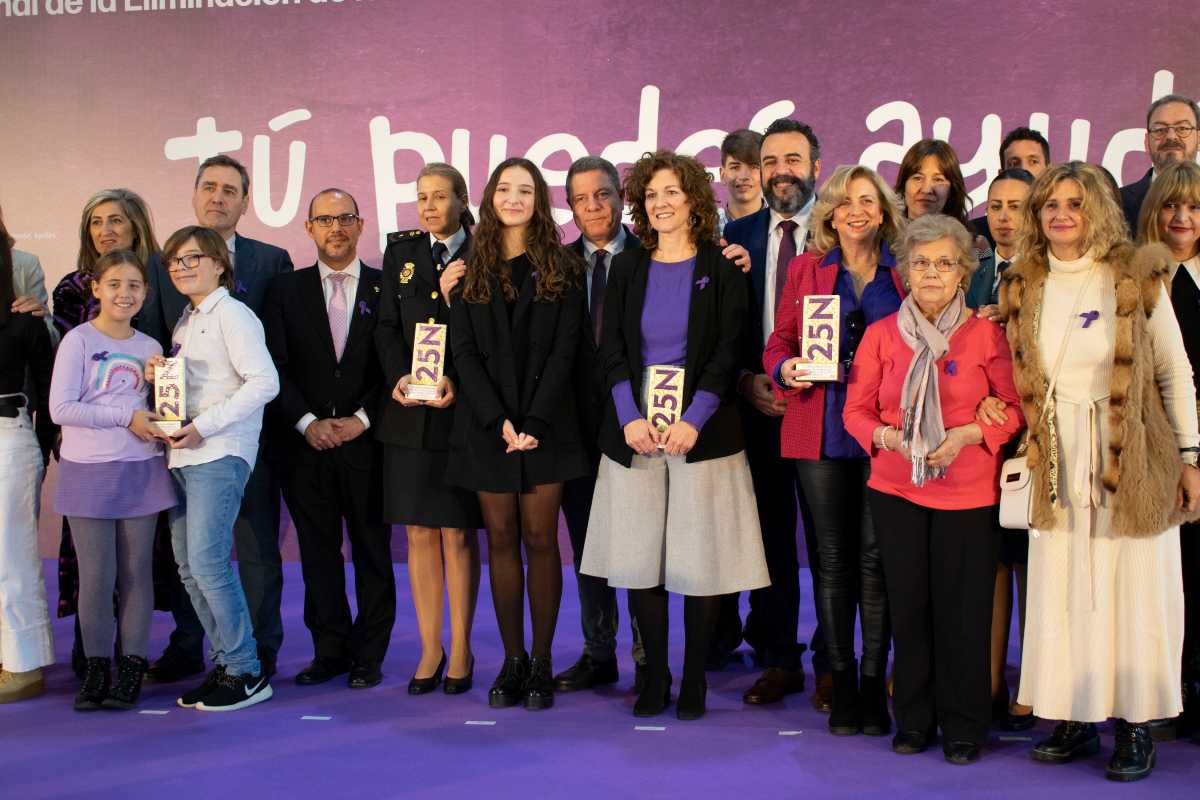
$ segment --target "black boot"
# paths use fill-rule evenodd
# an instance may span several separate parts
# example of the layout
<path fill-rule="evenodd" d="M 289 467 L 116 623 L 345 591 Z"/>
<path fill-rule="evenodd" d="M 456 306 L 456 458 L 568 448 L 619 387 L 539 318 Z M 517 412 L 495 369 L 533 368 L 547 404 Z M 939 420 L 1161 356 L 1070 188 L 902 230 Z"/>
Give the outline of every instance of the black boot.
<path fill-rule="evenodd" d="M 833 671 L 833 692 L 832 705 L 828 723 L 829 729 L 832 734 L 840 736 L 856 735 L 860 732 L 861 722 L 860 699 L 856 667 L 852 666 L 848 669 Z"/>
<path fill-rule="evenodd" d="M 507 658 L 501 670 L 489 691 L 488 699 L 490 708 L 502 708 L 514 706 L 522 700 L 526 679 L 529 673 L 529 657 L 524 654 Z"/>
<path fill-rule="evenodd" d="M 676 716 L 683 721 L 689 721 L 701 718 L 706 712 L 706 703 L 707 683 L 704 677 L 689 679 L 685 671 L 685 676 L 682 680 L 677 701 Z"/>
<path fill-rule="evenodd" d="M 671 672 L 663 668 L 653 668 L 647 667 L 647 675 L 644 685 L 635 702 L 633 710 L 634 715 L 638 717 L 653 717 L 663 712 L 670 705 L 670 691 L 672 680 Z"/>
<path fill-rule="evenodd" d="M 888 700 L 886 686 L 886 680 L 881 676 L 870 676 L 862 673 L 860 681 L 860 702 L 862 729 L 863 733 L 870 736 L 887 736 L 891 731 L 891 721 L 888 708 Z"/>
<path fill-rule="evenodd" d="M 140 696 L 143 679 L 149 665 L 145 658 L 137 656 L 122 656 L 118 661 L 117 678 L 108 695 L 102 702 L 102 708 L 117 710 L 129 710 L 135 707 Z"/>
<path fill-rule="evenodd" d="M 1048 763 L 1066 763 L 1080 756 L 1097 754 L 1100 747 L 1099 734 L 1094 724 L 1068 721 L 1058 723 L 1050 737 L 1036 744 L 1032 751 L 1032 759 Z"/>
<path fill-rule="evenodd" d="M 1149 776 L 1156 762 L 1156 751 L 1147 723 L 1131 724 L 1121 719 L 1116 719 L 1114 750 L 1106 771 L 1106 777 L 1110 780 L 1124 782 L 1138 781 Z"/>
<path fill-rule="evenodd" d="M 109 692 L 111 679 L 111 658 L 87 658 L 85 672 L 82 685 L 74 704 L 74 710 L 79 711 L 88 711 L 100 709 Z"/>
<path fill-rule="evenodd" d="M 554 702 L 554 692 L 555 688 L 550 656 L 544 657 L 534 656 L 529 663 L 529 673 L 524 685 L 524 707 L 528 710 L 540 710 L 552 708 Z"/>

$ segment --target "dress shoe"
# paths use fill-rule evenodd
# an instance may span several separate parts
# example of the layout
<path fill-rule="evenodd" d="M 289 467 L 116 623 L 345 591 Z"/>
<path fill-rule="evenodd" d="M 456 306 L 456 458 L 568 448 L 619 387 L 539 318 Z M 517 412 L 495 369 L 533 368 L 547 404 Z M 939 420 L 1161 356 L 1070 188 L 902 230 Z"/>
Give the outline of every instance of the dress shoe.
<path fill-rule="evenodd" d="M 1006 711 L 1005 715 L 998 720 L 994 720 L 994 726 L 1002 731 L 1011 732 L 1020 732 L 1029 730 L 1035 726 L 1036 722 L 1036 718 L 1033 713 L 1023 714 L 1014 714 Z"/>
<path fill-rule="evenodd" d="M 690 721 L 700 719 L 706 712 L 706 703 L 707 683 L 704 677 L 696 680 L 683 680 L 681 684 L 676 706 L 676 718 L 682 721 Z"/>
<path fill-rule="evenodd" d="M 445 678 L 443 684 L 443 690 L 445 694 L 455 695 L 465 693 L 471 689 L 473 685 L 473 675 L 475 663 L 475 657 L 472 655 L 469 667 L 466 676 L 459 678 L 455 678 L 448 675 Z"/>
<path fill-rule="evenodd" d="M 530 659 L 528 676 L 524 686 L 523 699 L 524 707 L 528 710 L 542 710 L 551 708 L 554 703 L 554 690 L 555 686 L 550 657 L 535 656 Z"/>
<path fill-rule="evenodd" d="M 1145 723 L 1152 740 L 1158 742 L 1166 742 L 1175 741 L 1178 737 L 1178 729 L 1181 717 L 1173 717 L 1175 718 L 1156 719 Z"/>
<path fill-rule="evenodd" d="M 752 687 L 743 694 L 743 701 L 748 704 L 759 705 L 781 702 L 787 694 L 803 692 L 804 688 L 804 674 L 802 670 L 788 670 L 776 667 L 771 667 L 764 671 Z"/>
<path fill-rule="evenodd" d="M 1156 762 L 1156 749 L 1147 724 L 1134 725 L 1118 718 L 1116 723 L 1114 751 L 1106 770 L 1106 777 L 1110 780 L 1124 782 L 1138 781 L 1149 776 Z"/>
<path fill-rule="evenodd" d="M 1100 748 L 1099 734 L 1094 724 L 1069 721 L 1063 721 L 1056 726 L 1050 737 L 1036 744 L 1032 751 L 1032 758 L 1037 761 L 1056 764 L 1067 763 L 1077 757 L 1096 754 Z"/>
<path fill-rule="evenodd" d="M 39 696 L 45 692 L 45 688 L 41 669 L 20 672 L 12 672 L 5 670 L 0 670 L 0 704 L 5 704 L 33 698 Z"/>
<path fill-rule="evenodd" d="M 383 675 L 378 664 L 356 664 L 351 667 L 347 686 L 352 689 L 362 689 L 373 688 L 381 683 Z"/>
<path fill-rule="evenodd" d="M 268 681 L 276 674 L 277 668 L 277 652 L 260 646 L 257 653 L 260 664 L 260 676 L 265 677 Z"/>
<path fill-rule="evenodd" d="M 432 676 L 424 678 L 418 678 L 415 676 L 409 680 L 407 692 L 411 695 L 420 695 L 430 693 L 434 691 L 442 680 L 443 672 L 447 664 L 447 656 L 443 649 L 440 660 Z"/>
<path fill-rule="evenodd" d="M 881 677 L 861 674 L 859 687 L 861 710 L 862 731 L 865 735 L 874 736 L 885 736 L 891 732 L 891 719 L 889 714 L 885 680 Z"/>
<path fill-rule="evenodd" d="M 147 679 L 157 683 L 172 683 L 205 672 L 203 657 L 198 658 L 187 654 L 173 647 L 167 647 L 158 660 L 153 663 L 147 671 Z"/>
<path fill-rule="evenodd" d="M 633 709 L 634 717 L 653 717 L 663 712 L 670 705 L 670 692 L 672 677 L 670 672 L 666 670 L 665 675 L 652 679 L 647 675 L 646 684 L 639 693 Z"/>
<path fill-rule="evenodd" d="M 958 765 L 967 765 L 978 761 L 980 757 L 980 746 L 972 742 L 962 741 L 952 741 L 944 744 L 943 749 L 945 760 L 950 763 Z"/>
<path fill-rule="evenodd" d="M 294 680 L 297 685 L 304 686 L 311 686 L 325 683 L 338 676 L 347 673 L 350 668 L 349 662 L 344 660 L 322 657 L 316 657 L 306 668 L 296 675 Z"/>
<path fill-rule="evenodd" d="M 523 654 L 506 658 L 501 670 L 489 691 L 488 698 L 489 706 L 493 708 L 502 708 L 514 706 L 522 700 L 524 694 L 523 690 L 529 671 L 529 657 Z"/>
<path fill-rule="evenodd" d="M 832 709 L 833 691 L 833 677 L 831 672 L 816 672 L 815 686 L 811 700 L 811 705 L 818 711 L 824 713 L 830 713 Z"/>
<path fill-rule="evenodd" d="M 852 665 L 850 669 L 833 671 L 833 703 L 828 722 L 829 731 L 834 735 L 841 736 L 857 735 L 861 729 L 861 707 L 857 677 L 857 667 Z"/>
<path fill-rule="evenodd" d="M 601 685 L 610 685 L 616 683 L 619 679 L 617 664 L 616 660 L 599 661 L 595 660 L 585 652 L 573 665 L 554 677 L 555 686 L 558 691 L 568 692 L 592 688 Z"/>
<path fill-rule="evenodd" d="M 893 752 L 904 755 L 910 755 L 922 753 L 927 749 L 930 737 L 923 731 L 910 730 L 898 732 L 893 738 L 892 745 Z"/>

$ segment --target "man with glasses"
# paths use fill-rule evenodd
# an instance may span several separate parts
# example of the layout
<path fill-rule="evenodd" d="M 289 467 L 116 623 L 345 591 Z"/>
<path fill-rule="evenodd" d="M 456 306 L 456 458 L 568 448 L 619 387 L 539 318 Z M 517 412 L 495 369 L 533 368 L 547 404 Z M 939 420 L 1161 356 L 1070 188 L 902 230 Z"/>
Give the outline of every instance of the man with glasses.
<path fill-rule="evenodd" d="M 318 249 L 316 265 L 277 276 L 270 286 L 263 315 L 267 344 L 280 376 L 280 392 L 273 405 L 280 451 L 286 456 L 281 474 L 284 498 L 296 528 L 305 587 L 304 619 L 314 642 L 314 661 L 295 677 L 299 685 L 317 685 L 348 672 L 350 689 L 377 686 L 397 610 L 389 526 L 382 523 L 379 444 L 366 432 L 377 412 L 383 378 L 374 339 L 381 284 L 381 272 L 359 261 L 356 247 L 364 226 L 354 197 L 340 189 L 325 189 L 311 200 L 305 228 Z M 341 553 L 343 520 L 350 540 L 358 615 L 353 620 L 346 594 L 344 566 Z"/>
<path fill-rule="evenodd" d="M 280 612 L 283 579 L 278 540 L 280 517 L 280 491 L 270 453 L 261 448 L 246 485 L 234 535 L 239 574 L 245 593 L 265 675 L 273 675 L 284 632 Z M 234 298 L 248 306 L 260 319 L 269 284 L 276 275 L 293 272 L 293 264 L 286 250 L 239 235 L 235 229 L 249 206 L 249 176 L 243 164 L 225 154 L 204 160 L 198 170 L 191 202 L 198 224 L 214 230 L 224 239 L 234 266 Z M 178 578 L 172 576 L 171 609 L 176 625 L 167 648 L 147 673 L 157 682 L 172 682 L 203 671 L 203 629 Z M 170 351 L 172 333 L 189 301 L 175 289 L 162 262 L 156 254 L 147 266 L 149 292 L 136 327 L 161 342 L 165 353 Z"/>
<path fill-rule="evenodd" d="M 1147 132 L 1145 136 L 1145 145 L 1153 167 L 1138 181 L 1121 188 L 1122 209 L 1130 228 L 1131 236 L 1136 237 L 1138 216 L 1144 199 L 1157 172 L 1173 160 L 1196 160 L 1198 142 L 1197 127 L 1200 122 L 1200 107 L 1194 99 L 1176 94 L 1170 94 L 1156 100 L 1151 104 L 1147 113 Z"/>

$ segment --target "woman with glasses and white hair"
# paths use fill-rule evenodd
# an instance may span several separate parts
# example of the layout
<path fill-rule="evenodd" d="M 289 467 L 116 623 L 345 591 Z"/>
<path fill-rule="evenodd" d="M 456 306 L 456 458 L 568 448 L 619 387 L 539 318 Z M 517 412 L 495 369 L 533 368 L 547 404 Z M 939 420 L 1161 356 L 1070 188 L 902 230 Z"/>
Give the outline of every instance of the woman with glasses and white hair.
<path fill-rule="evenodd" d="M 941 727 L 946 760 L 960 765 L 974 762 L 987 739 L 991 716 L 989 648 L 993 582 L 1001 538 L 992 519 L 998 512 L 1001 448 L 1022 426 L 1009 349 L 1001 327 L 972 313 L 965 303 L 964 291 L 977 264 L 970 234 L 955 218 L 929 213 L 909 223 L 898 244 L 898 268 L 910 291 L 897 313 L 868 327 L 856 352 L 844 413 L 845 428 L 872 457 L 868 496 L 882 558 L 896 651 L 894 705 L 898 731 L 892 749 L 901 755 L 922 752 Z M 977 406 L 990 395 L 1005 402 L 1006 422 L 982 427 L 975 419 Z"/>

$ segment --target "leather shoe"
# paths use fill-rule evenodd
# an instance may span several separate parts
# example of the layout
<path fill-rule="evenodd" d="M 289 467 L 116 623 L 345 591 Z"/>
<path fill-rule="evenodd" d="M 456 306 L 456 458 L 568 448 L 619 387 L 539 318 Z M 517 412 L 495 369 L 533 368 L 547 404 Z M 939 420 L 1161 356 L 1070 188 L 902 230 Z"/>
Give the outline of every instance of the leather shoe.
<path fill-rule="evenodd" d="M 967 765 L 978 761 L 980 756 L 980 746 L 972 742 L 960 741 L 953 741 L 944 744 L 943 748 L 944 756 L 947 762 L 958 765 Z"/>
<path fill-rule="evenodd" d="M 447 656 L 443 649 L 440 660 L 433 675 L 425 678 L 418 678 L 414 675 L 409 681 L 407 690 L 410 695 L 419 695 L 433 692 L 442 680 L 442 675 L 447 663 Z"/>
<path fill-rule="evenodd" d="M 502 708 L 514 706 L 524 698 L 524 688 L 529 671 L 530 661 L 528 655 L 522 654 L 506 658 L 500 672 L 489 690 L 488 700 L 490 708 Z"/>
<path fill-rule="evenodd" d="M 448 675 L 445 678 L 443 684 L 443 690 L 445 694 L 455 695 L 464 693 L 470 690 L 473 685 L 473 675 L 475 663 L 475 659 L 472 654 L 469 668 L 466 675 L 460 678 L 455 678 Z"/>
<path fill-rule="evenodd" d="M 558 691 L 567 692 L 592 688 L 596 686 L 615 684 L 619 679 L 616 659 L 605 661 L 597 661 L 585 652 L 572 666 L 554 676 L 555 687 Z"/>
<path fill-rule="evenodd" d="M 316 657 L 307 667 L 295 676 L 295 684 L 303 686 L 309 686 L 322 684 L 340 675 L 347 673 L 350 669 L 349 662 L 338 659 Z"/>
<path fill-rule="evenodd" d="M 814 691 L 811 700 L 813 708 L 823 713 L 830 713 L 832 709 L 833 697 L 833 678 L 831 672 L 817 672 Z"/>
<path fill-rule="evenodd" d="M 1149 776 L 1156 762 L 1156 751 L 1148 724 L 1132 725 L 1119 718 L 1116 723 L 1114 751 L 1106 771 L 1106 777 L 1110 780 L 1124 782 L 1138 781 Z"/>
<path fill-rule="evenodd" d="M 187 655 L 175 648 L 167 647 L 158 660 L 153 663 L 147 671 L 147 679 L 157 683 L 172 683 L 204 672 L 204 662 L 202 657 L 198 659 Z"/>
<path fill-rule="evenodd" d="M 1056 726 L 1050 737 L 1036 744 L 1032 751 L 1032 758 L 1036 761 L 1059 764 L 1066 763 L 1080 756 L 1096 754 L 1100 748 L 1099 734 L 1094 724 L 1069 721 L 1063 721 Z"/>
<path fill-rule="evenodd" d="M 802 670 L 787 670 L 776 667 L 771 667 L 764 671 L 752 687 L 743 694 L 743 701 L 748 704 L 759 705 L 781 702 L 787 694 L 803 692 L 804 688 L 804 674 Z"/>
<path fill-rule="evenodd" d="M 664 677 L 653 680 L 646 678 L 646 685 L 640 690 L 633 709 L 634 717 L 653 717 L 663 712 L 670 705 L 672 677 L 669 669 Z"/>
<path fill-rule="evenodd" d="M 893 752 L 904 755 L 910 755 L 922 753 L 927 749 L 929 738 L 926 733 L 922 731 L 911 730 L 898 732 L 893 738 L 892 745 Z"/>
<path fill-rule="evenodd" d="M 379 666 L 371 664 L 356 664 L 351 668 L 347 686 L 352 689 L 363 689 L 375 687 L 381 683 L 383 675 Z"/>
<path fill-rule="evenodd" d="M 1173 718 L 1156 719 L 1145 723 L 1151 738 L 1157 742 L 1166 742 L 1175 741 L 1178 737 L 1178 730 L 1181 717 L 1175 717 Z"/>

